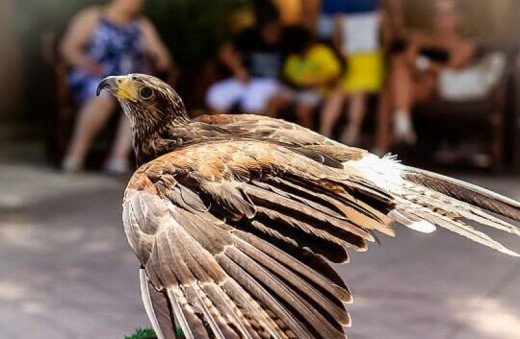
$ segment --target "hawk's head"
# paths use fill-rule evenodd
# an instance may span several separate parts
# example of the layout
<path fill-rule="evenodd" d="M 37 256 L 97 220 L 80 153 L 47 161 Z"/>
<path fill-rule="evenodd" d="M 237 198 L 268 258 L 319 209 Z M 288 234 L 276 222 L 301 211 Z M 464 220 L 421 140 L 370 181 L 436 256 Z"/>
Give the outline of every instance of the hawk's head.
<path fill-rule="evenodd" d="M 97 89 L 97 96 L 105 89 L 118 99 L 125 113 L 129 118 L 134 129 L 142 133 L 146 133 L 159 129 L 166 124 L 170 125 L 174 123 L 182 124 L 188 120 L 185 108 L 181 99 L 171 86 L 157 78 L 142 74 L 131 74 L 124 76 L 111 76 L 104 79 L 99 85 Z"/>

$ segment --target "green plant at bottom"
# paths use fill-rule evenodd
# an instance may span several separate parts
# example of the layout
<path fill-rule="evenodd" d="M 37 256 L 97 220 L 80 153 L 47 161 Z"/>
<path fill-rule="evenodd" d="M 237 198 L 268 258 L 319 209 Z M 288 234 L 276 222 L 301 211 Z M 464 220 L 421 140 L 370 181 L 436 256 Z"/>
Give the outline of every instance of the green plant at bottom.
<path fill-rule="evenodd" d="M 154 329 L 146 329 L 138 328 L 135 333 L 129 336 L 126 336 L 125 339 L 157 339 L 157 337 L 153 330 Z M 176 336 L 179 338 L 183 338 L 183 333 L 182 329 L 178 327 L 177 329 L 176 327 Z"/>
<path fill-rule="evenodd" d="M 151 329 L 144 329 L 138 328 L 135 332 L 135 333 L 129 336 L 125 336 L 125 339 L 157 339 L 157 338 L 154 331 Z"/>

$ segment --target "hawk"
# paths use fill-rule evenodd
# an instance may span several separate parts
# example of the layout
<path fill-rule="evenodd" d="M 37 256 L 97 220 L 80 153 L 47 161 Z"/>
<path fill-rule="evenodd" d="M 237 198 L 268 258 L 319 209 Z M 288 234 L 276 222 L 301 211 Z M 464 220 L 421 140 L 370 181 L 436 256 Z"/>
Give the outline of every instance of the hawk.
<path fill-rule="evenodd" d="M 134 148 L 139 168 L 132 177 L 124 194 L 123 209 L 124 229 L 131 247 L 142 265 L 140 271 L 142 295 L 146 311 L 159 338 L 175 338 L 175 327 L 180 327 L 187 338 L 342 338 L 351 321 L 345 305 L 353 301 L 350 291 L 329 263 L 348 263 L 348 250 L 365 252 L 377 233 L 394 236 L 396 223 L 428 234 L 441 227 L 508 255 L 519 256 L 482 232 L 467 224 L 471 222 L 520 236 L 520 231 L 504 219 L 520 220 L 520 203 L 474 185 L 427 171 L 405 166 L 391 157 L 380 158 L 364 150 L 343 145 L 295 124 L 258 115 L 213 115 L 190 119 L 180 98 L 170 86 L 153 77 L 139 74 L 125 76 L 109 77 L 100 82 L 98 93 L 105 89 L 118 99 L 132 126 Z"/>

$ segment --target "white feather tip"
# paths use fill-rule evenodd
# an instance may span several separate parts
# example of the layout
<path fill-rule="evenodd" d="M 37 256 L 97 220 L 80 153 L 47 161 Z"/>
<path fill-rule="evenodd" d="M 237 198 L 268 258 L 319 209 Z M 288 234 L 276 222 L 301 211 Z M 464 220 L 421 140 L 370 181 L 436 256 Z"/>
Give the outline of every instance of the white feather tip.
<path fill-rule="evenodd" d="M 416 222 L 407 225 L 407 227 L 416 231 L 423 233 L 428 234 L 432 233 L 436 231 L 436 226 L 429 222 L 424 220 Z"/>

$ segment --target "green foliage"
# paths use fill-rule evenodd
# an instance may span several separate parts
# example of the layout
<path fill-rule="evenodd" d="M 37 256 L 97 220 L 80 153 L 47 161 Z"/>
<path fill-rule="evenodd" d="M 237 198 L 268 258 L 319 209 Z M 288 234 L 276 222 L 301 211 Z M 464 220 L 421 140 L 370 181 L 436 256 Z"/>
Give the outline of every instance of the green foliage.
<path fill-rule="evenodd" d="M 151 329 L 144 329 L 138 328 L 134 334 L 130 336 L 126 336 L 125 339 L 157 339 L 157 338 L 153 330 Z"/>
<path fill-rule="evenodd" d="M 144 329 L 138 328 L 134 334 L 130 336 L 126 336 L 125 339 L 157 339 L 156 335 L 152 329 Z M 182 329 L 178 327 L 177 329 L 176 327 L 176 336 L 180 338 L 183 337 L 183 333 Z"/>
<path fill-rule="evenodd" d="M 234 9 L 243 5 L 248 1 L 242 0 L 146 0 L 145 13 L 155 25 L 181 67 L 195 67 L 203 65 L 207 60 L 215 55 L 222 42 L 229 36 L 227 18 Z"/>

